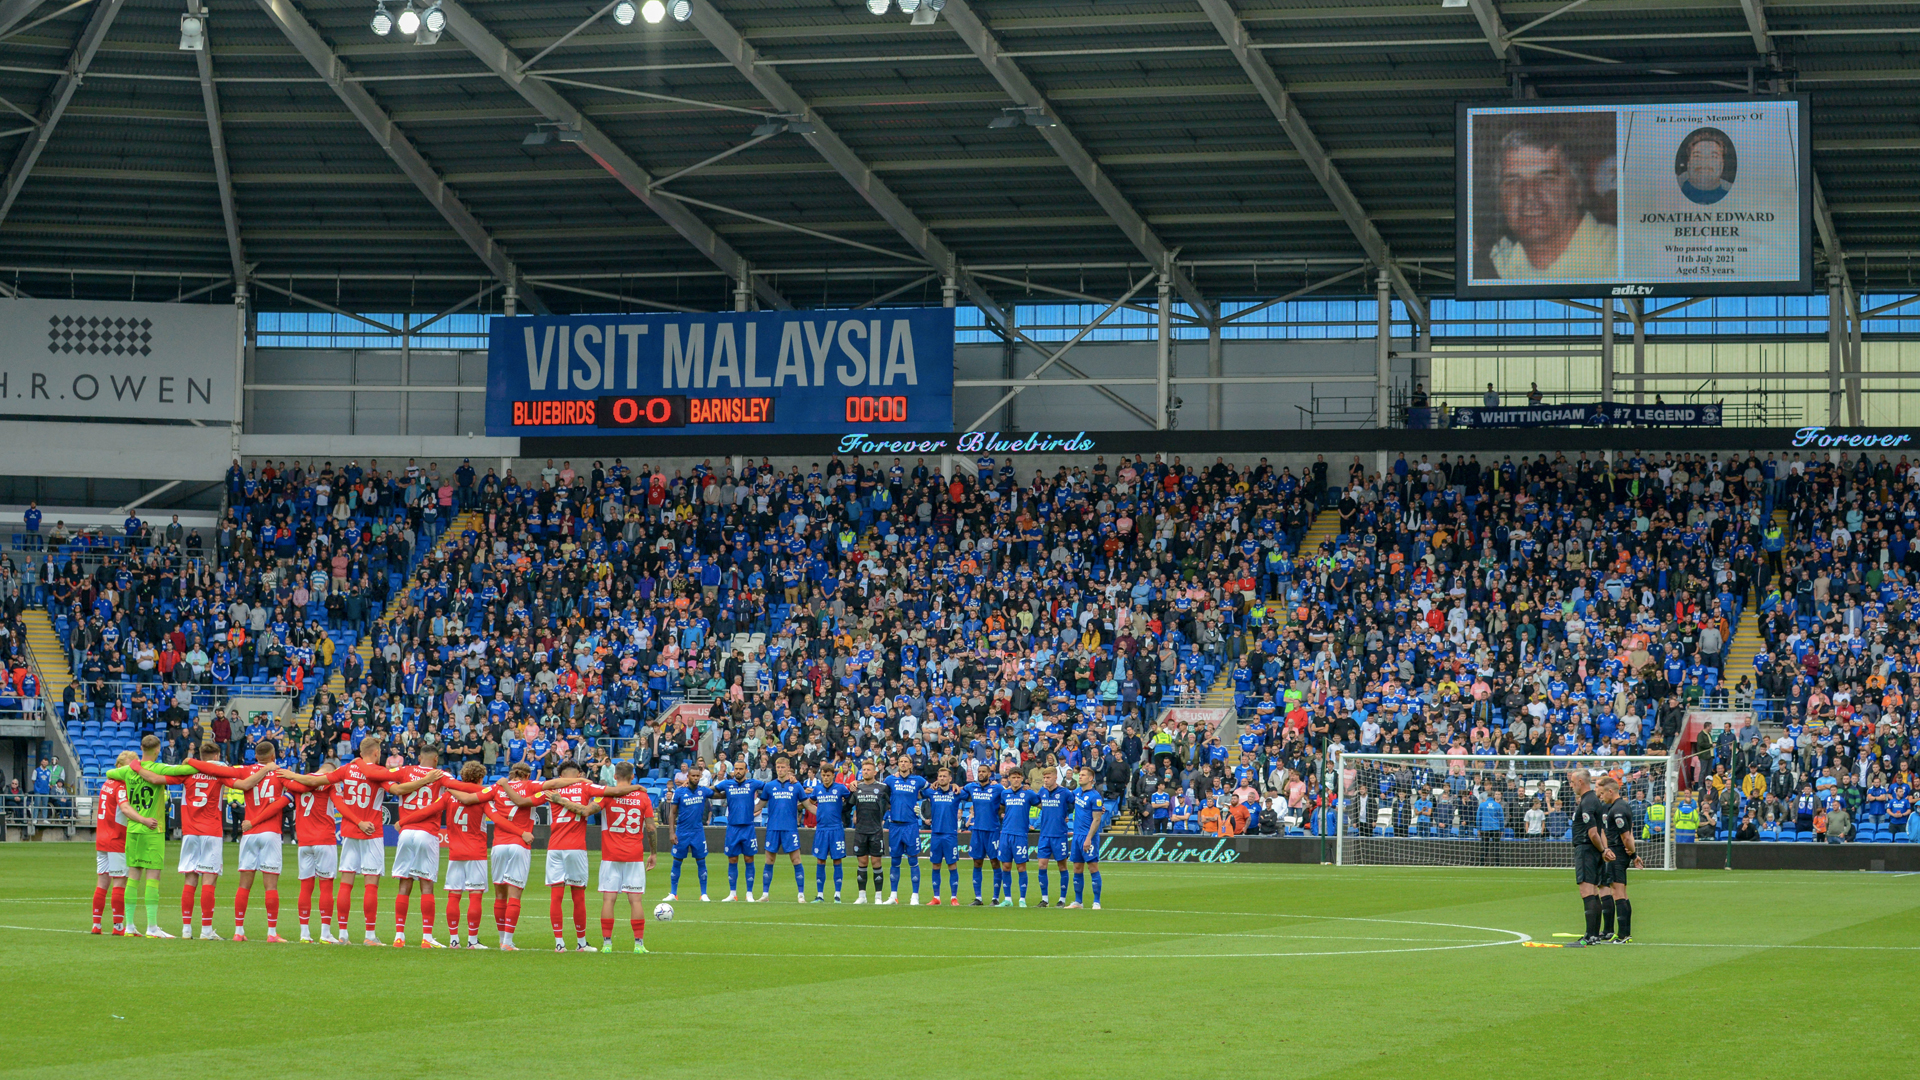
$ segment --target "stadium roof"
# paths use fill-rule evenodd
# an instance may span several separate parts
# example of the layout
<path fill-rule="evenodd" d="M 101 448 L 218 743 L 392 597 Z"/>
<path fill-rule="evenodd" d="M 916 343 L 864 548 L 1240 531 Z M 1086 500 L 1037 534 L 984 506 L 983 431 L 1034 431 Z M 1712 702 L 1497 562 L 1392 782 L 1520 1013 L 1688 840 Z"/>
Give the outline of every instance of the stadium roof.
<path fill-rule="evenodd" d="M 533 303 L 564 311 L 653 304 L 705 309 L 731 306 L 729 277 L 750 266 L 762 307 L 940 302 L 940 273 L 957 268 L 963 303 L 1004 304 L 1059 292 L 1119 296 L 1167 252 L 1177 252 L 1179 300 L 1272 296 L 1390 256 L 1408 293 L 1452 291 L 1454 103 L 1514 96 L 1744 94 L 1749 85 L 1811 94 L 1815 169 L 1832 213 L 1822 250 L 1844 249 L 1854 277 L 1900 276 L 1920 245 L 1920 3 L 1847 0 L 1616 0 L 1443 4 L 1438 0 L 949 0 L 931 26 L 869 13 L 865 0 L 691 0 L 691 20 L 623 25 L 586 0 L 446 0 L 447 32 L 432 46 L 369 30 L 375 0 L 212 0 L 202 53 L 179 48 L 186 0 L 0 0 L 0 98 L 17 119 L 0 141 L 0 283 L 34 295 L 175 298 L 250 267 L 265 306 L 293 305 L 277 288 L 354 310 L 440 310 L 512 272 Z M 1359 271 L 1328 291 L 1366 291 Z"/>

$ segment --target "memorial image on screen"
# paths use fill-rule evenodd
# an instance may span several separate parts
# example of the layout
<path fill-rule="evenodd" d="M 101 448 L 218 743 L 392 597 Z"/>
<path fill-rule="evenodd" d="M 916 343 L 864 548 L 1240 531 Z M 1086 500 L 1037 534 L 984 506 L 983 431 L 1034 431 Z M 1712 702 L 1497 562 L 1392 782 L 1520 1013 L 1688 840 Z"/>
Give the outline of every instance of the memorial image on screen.
<path fill-rule="evenodd" d="M 1592 102 L 1462 105 L 1458 114 L 1458 294 L 1463 297 L 1635 296 L 1802 292 L 1811 290 L 1811 220 L 1804 99 L 1785 98 L 1726 102 L 1648 103 Z"/>

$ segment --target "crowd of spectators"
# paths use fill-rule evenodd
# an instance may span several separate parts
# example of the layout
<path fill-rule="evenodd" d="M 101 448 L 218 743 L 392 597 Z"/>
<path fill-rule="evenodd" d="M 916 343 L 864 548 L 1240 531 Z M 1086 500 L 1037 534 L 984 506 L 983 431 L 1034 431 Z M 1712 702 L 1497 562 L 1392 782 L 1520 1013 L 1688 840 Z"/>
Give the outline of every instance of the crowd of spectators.
<path fill-rule="evenodd" d="M 238 463 L 228 479 L 230 508 L 210 542 L 132 532 L 118 564 L 72 559 L 14 575 L 66 625 L 89 721 L 152 727 L 179 744 L 208 707 L 234 757 L 274 729 L 172 688 L 260 677 L 303 695 L 338 671 L 345 692 L 315 694 L 311 729 L 278 733 L 312 768 L 377 730 L 400 761 L 431 740 L 455 762 L 607 768 L 632 759 L 651 781 L 743 759 L 758 774 L 785 752 L 804 776 L 848 773 L 862 757 L 909 755 L 924 773 L 1094 768 L 1111 801 L 1151 829 L 1232 833 L 1326 828 L 1335 754 L 1350 750 L 1443 756 L 1665 754 L 1696 705 L 1751 707 L 1776 735 L 1711 731 L 1683 751 L 1709 828 L 1801 818 L 1803 786 L 1826 821 L 1875 824 L 1873 791 L 1909 783 L 1908 674 L 1919 659 L 1906 628 L 1920 464 L 1766 456 L 1558 456 L 1328 465 L 1105 459 L 1022 474 L 1014 461 L 984 458 L 950 479 L 916 459 L 669 469 L 550 461 L 526 478 L 493 470 Z M 1752 671 L 1726 671 L 1732 630 L 1756 603 L 1768 645 Z M 1187 710 L 1223 679 L 1238 717 L 1225 737 Z M 1334 539 L 1299 551 L 1316 512 L 1337 515 Z M 459 511 L 473 511 L 456 536 L 429 543 Z M 345 646 L 365 636 L 371 661 Z"/>

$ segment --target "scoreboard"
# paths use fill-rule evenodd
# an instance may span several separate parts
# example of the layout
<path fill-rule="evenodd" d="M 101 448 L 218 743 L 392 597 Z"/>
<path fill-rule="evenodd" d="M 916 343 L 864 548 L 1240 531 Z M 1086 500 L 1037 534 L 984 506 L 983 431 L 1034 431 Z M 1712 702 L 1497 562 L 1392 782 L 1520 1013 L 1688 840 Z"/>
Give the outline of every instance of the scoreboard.
<path fill-rule="evenodd" d="M 490 327 L 486 432 L 491 436 L 548 436 L 670 434 L 946 433 L 952 428 L 954 313 L 947 309 L 494 318 Z"/>

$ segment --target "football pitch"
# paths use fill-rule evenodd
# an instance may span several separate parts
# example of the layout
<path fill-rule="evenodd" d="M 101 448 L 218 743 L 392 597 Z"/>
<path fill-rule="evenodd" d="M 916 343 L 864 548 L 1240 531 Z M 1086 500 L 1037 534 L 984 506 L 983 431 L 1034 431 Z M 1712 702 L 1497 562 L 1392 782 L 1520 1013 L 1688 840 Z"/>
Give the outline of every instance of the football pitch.
<path fill-rule="evenodd" d="M 0 1077 L 512 1076 L 517 1075 L 1011 1077 L 1463 1077 L 1618 1074 L 1698 1077 L 1907 1076 L 1920 1050 L 1920 875 L 1702 871 L 1634 874 L 1635 944 L 1581 949 L 1524 947 L 1583 929 L 1569 871 L 1117 864 L 1105 872 L 1104 911 L 971 908 L 971 865 L 962 864 L 962 907 L 798 906 L 785 862 L 774 873 L 773 903 L 724 905 L 725 860 L 711 860 L 713 903 L 699 903 L 689 864 L 674 922 L 648 921 L 649 955 L 552 953 L 544 888 L 528 890 L 517 953 L 267 944 L 259 883 L 255 885 L 247 943 L 121 939 L 88 935 L 94 852 L 79 843 L 0 848 L 0 962 L 9 1019 L 0 1035 Z M 180 878 L 162 876 L 161 926 L 178 932 Z M 234 874 L 223 877 L 214 928 L 229 933 Z M 281 898 L 282 933 L 298 934 L 291 874 Z M 390 940 L 393 881 L 382 881 L 381 935 Z M 666 861 L 649 878 L 648 907 L 666 894 Z M 589 893 L 589 939 L 598 938 L 598 894 Z M 623 904 L 615 943 L 630 944 Z M 482 938 L 494 941 L 489 901 Z"/>

